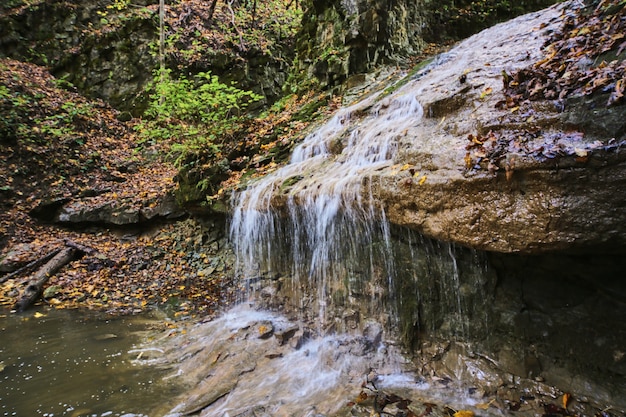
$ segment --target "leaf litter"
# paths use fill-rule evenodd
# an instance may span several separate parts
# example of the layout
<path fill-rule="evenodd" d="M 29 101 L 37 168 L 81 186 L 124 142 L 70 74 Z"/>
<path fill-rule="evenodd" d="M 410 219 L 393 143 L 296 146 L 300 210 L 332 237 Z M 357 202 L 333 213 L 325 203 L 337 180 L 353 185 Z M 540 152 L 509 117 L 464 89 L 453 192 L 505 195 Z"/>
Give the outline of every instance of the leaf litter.
<path fill-rule="evenodd" d="M 174 191 L 176 170 L 165 157 L 168 143 L 138 144 L 132 122 L 120 122 L 118 112 L 99 100 L 89 100 L 74 92 L 64 89 L 44 68 L 3 58 L 0 62 L 0 161 L 0 268 L 0 279 L 11 271 L 62 247 L 69 240 L 93 249 L 93 253 L 71 263 L 49 280 L 45 303 L 56 308 L 88 308 L 122 313 L 137 312 L 154 305 L 167 305 L 174 315 L 211 314 L 227 297 L 228 271 L 214 248 L 202 245 L 197 236 L 203 233 L 202 226 L 192 220 L 183 220 L 183 227 L 164 220 L 145 229 L 142 225 L 121 228 L 100 224 L 63 227 L 35 219 L 30 215 L 44 202 L 57 201 L 61 204 L 76 204 L 78 210 L 88 210 L 112 204 L 130 210 L 146 210 L 155 206 Z M 9 306 L 13 304 L 27 274 L 0 283 L 0 305 Z M 210 266 L 213 273 L 205 273 Z"/>
<path fill-rule="evenodd" d="M 606 0 L 590 5 L 564 9 L 561 29 L 553 32 L 544 46 L 542 60 L 512 73 L 502 72 L 504 97 L 495 103 L 495 108 L 500 111 L 499 125 L 485 128 L 467 138 L 464 161 L 466 172 L 487 171 L 492 174 L 504 170 L 507 180 L 511 179 L 516 167 L 522 160 L 540 163 L 552 163 L 567 157 L 572 165 L 588 163 L 593 155 L 614 153 L 625 145 L 619 138 L 608 137 L 602 140 L 588 140 L 583 127 L 565 126 L 558 116 L 565 110 L 568 100 L 587 97 L 599 97 L 606 109 L 625 105 L 626 76 L 626 3 L 619 0 Z M 541 123 L 537 121 L 538 110 L 545 114 L 553 114 Z M 561 129 L 554 131 L 550 127 L 563 124 Z"/>

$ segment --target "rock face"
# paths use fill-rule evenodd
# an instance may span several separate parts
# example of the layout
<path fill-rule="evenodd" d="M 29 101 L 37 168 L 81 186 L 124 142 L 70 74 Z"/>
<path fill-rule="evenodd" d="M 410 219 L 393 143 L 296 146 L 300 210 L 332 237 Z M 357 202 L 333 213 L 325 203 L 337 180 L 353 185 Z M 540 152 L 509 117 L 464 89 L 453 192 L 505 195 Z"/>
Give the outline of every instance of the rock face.
<path fill-rule="evenodd" d="M 624 197 L 620 192 L 624 184 L 624 105 L 606 106 L 608 97 L 600 93 L 563 100 L 530 101 L 507 107 L 507 76 L 538 61 L 550 33 L 560 30 L 564 11 L 574 3 L 566 3 L 539 13 L 527 15 L 473 36 L 398 85 L 388 87 L 340 110 L 295 148 L 290 163 L 254 183 L 236 195 L 230 233 L 241 271 L 263 307 L 293 312 L 305 320 L 321 323 L 325 331 L 359 331 L 368 318 L 391 326 L 410 347 L 438 363 L 435 373 L 461 379 L 482 378 L 484 366 L 473 361 L 480 357 L 505 372 L 482 387 L 509 401 L 525 389 L 520 385 L 538 378 L 565 392 L 623 406 L 624 376 L 624 317 L 620 303 L 624 293 L 623 262 L 616 253 L 600 257 L 590 248 L 623 254 L 626 241 Z M 564 254 L 584 250 L 585 257 Z"/>
<path fill-rule="evenodd" d="M 503 75 L 540 60 L 538 54 L 549 32 L 559 30 L 560 8 L 525 16 L 495 27 L 470 38 L 442 57 L 443 62 L 426 72 L 401 94 L 414 94 L 424 106 L 424 117 L 398 139 L 398 165 L 410 164 L 411 170 L 380 176 L 376 193 L 382 199 L 391 222 L 411 227 L 437 239 L 456 242 L 469 247 L 502 252 L 537 252 L 598 246 L 617 249 L 626 243 L 626 199 L 620 192 L 626 180 L 625 157 L 621 150 L 626 137 L 625 106 L 606 107 L 608 94 L 557 101 L 535 101 L 518 108 L 499 108 L 499 103 L 505 100 Z M 506 149 L 496 161 L 488 161 L 476 148 L 476 141 L 493 143 Z M 413 178 L 412 172 L 420 172 L 420 178 Z"/>
<path fill-rule="evenodd" d="M 373 149 L 389 149 L 390 154 L 380 156 L 394 162 L 386 167 L 363 168 L 360 174 L 364 179 L 361 193 L 381 202 L 390 222 L 417 230 L 430 237 L 488 251 L 533 253 L 594 247 L 621 250 L 626 242 L 626 199 L 620 191 L 626 182 L 624 147 L 626 105 L 605 106 L 610 93 L 596 93 L 590 96 L 525 102 L 517 106 L 506 107 L 505 76 L 540 60 L 542 47 L 552 32 L 561 30 L 563 5 L 538 13 L 530 14 L 496 26 L 466 40 L 408 79 L 406 84 L 392 93 L 347 109 L 341 122 L 327 137 L 328 158 L 339 167 L 348 164 L 358 165 L 360 160 L 346 156 L 348 152 L 361 152 L 350 144 L 357 138 Z M 324 172 L 325 179 L 319 174 L 304 175 L 304 185 L 286 194 L 294 195 L 304 188 L 328 182 L 332 172 Z M 419 110 L 410 100 L 416 100 L 422 105 Z"/>
<path fill-rule="evenodd" d="M 151 12 L 145 9 L 145 13 L 139 14 L 116 25 L 106 26 L 106 2 L 75 2 L 53 1 L 16 8 L 0 15 L 0 55 L 47 66 L 56 77 L 70 83 L 87 96 L 103 99 L 119 109 L 132 110 L 143 105 L 139 96 L 144 86 L 152 77 L 151 73 L 156 64 L 156 58 L 151 54 L 149 43 L 158 37 Z M 136 6 L 146 6 L 146 2 L 137 2 Z"/>
<path fill-rule="evenodd" d="M 342 0 L 313 0 L 313 6 L 304 14 L 302 30 L 298 37 L 298 43 L 296 47 L 300 62 L 296 64 L 307 73 L 307 77 L 316 76 L 322 85 L 332 87 L 344 82 L 349 75 L 367 72 L 380 64 L 397 62 L 418 51 L 424 46 L 421 36 L 422 28 L 425 24 L 426 7 L 423 1 Z"/>
<path fill-rule="evenodd" d="M 525 2 L 521 5 L 501 4 L 494 0 L 484 5 L 466 5 L 473 2 L 446 2 L 426 0 L 313 0 L 303 15 L 302 29 L 298 36 L 296 48 L 297 56 L 295 73 L 306 74 L 306 81 L 317 77 L 322 87 L 338 87 L 347 80 L 349 85 L 360 79 L 363 74 L 369 72 L 383 64 L 391 65 L 406 61 L 423 49 L 427 40 L 457 39 L 466 37 L 497 22 L 509 19 L 522 13 L 539 9 L 555 3 L 549 0 L 535 0 Z M 355 74 L 361 74 L 350 80 Z"/>
<path fill-rule="evenodd" d="M 135 1 L 130 5 L 109 0 L 101 1 L 65 1 L 55 0 L 12 6 L 4 6 L 0 13 L 0 57 L 7 57 L 48 67 L 55 77 L 72 86 L 88 97 L 102 99 L 117 109 L 127 111 L 134 115 L 141 115 L 145 109 L 149 98 L 144 89 L 153 78 L 153 70 L 158 67 L 154 46 L 158 40 L 158 10 L 153 2 Z M 275 101 L 283 94 L 281 89 L 286 79 L 292 57 L 292 47 L 286 45 L 281 51 L 262 51 L 256 48 L 242 51 L 229 50 L 227 44 L 216 50 L 202 46 L 202 62 L 189 62 L 184 59 L 185 54 L 201 54 L 193 50 L 185 50 L 185 45 L 177 45 L 177 51 L 167 58 L 169 66 L 173 68 L 185 67 L 192 73 L 209 71 L 219 76 L 224 83 L 235 82 L 242 88 L 252 90 L 264 96 L 269 104 Z M 182 26 L 176 34 L 167 33 L 173 37 L 200 30 L 182 23 L 202 10 L 197 10 L 198 4 L 184 5 L 168 5 L 168 17 Z M 216 31 L 209 20 L 201 30 Z"/>

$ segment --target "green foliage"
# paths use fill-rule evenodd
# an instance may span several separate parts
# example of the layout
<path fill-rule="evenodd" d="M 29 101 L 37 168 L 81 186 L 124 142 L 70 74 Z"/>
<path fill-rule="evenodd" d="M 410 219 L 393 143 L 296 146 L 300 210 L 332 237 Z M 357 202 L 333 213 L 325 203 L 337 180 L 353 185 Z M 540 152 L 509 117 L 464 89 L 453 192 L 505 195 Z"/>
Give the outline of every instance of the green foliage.
<path fill-rule="evenodd" d="M 178 166 L 184 164 L 190 154 L 208 153 L 214 155 L 219 154 L 219 142 L 224 140 L 229 133 L 240 127 L 244 120 L 243 111 L 250 103 L 261 99 L 262 97 L 249 91 L 242 90 L 234 86 L 221 83 L 217 77 L 208 72 L 199 73 L 192 80 L 182 75 L 174 79 L 170 69 L 155 71 L 154 80 L 149 86 L 151 101 L 145 115 L 149 118 L 138 124 L 137 128 L 143 141 L 151 141 L 168 140 L 176 143 L 170 148 Z"/>
<path fill-rule="evenodd" d="M 233 33 L 229 27 L 224 28 L 229 35 L 229 41 L 235 45 L 240 41 L 239 36 L 246 47 L 261 50 L 264 54 L 273 55 L 273 51 L 280 49 L 281 41 L 294 38 L 299 29 L 302 16 L 302 9 L 298 7 L 287 7 L 286 4 L 292 4 L 283 0 L 268 0 L 264 1 L 257 1 L 257 10 L 253 13 L 250 9 L 253 2 L 248 2 L 246 7 L 238 7 L 234 12 L 234 20 L 236 25 L 242 29 L 240 33 Z M 263 21 L 260 25 L 258 20 Z"/>
<path fill-rule="evenodd" d="M 172 2 L 170 10 L 170 14 L 166 19 L 166 31 L 165 48 L 166 60 L 180 68 L 187 67 L 202 68 L 215 67 L 219 68 L 224 60 L 233 61 L 244 59 L 247 54 L 252 53 L 256 56 L 259 53 L 267 58 L 292 60 L 293 43 L 300 26 L 302 11 L 301 3 L 288 0 L 257 0 L 256 2 L 250 1 L 224 2 L 210 18 L 206 9 L 198 7 L 192 15 L 186 12 L 181 2 Z M 155 52 L 158 46 L 156 42 L 153 48 Z"/>
<path fill-rule="evenodd" d="M 141 7 L 132 5 L 130 0 L 114 0 L 104 8 L 95 12 L 100 18 L 100 23 L 102 26 L 119 27 L 128 22 L 138 19 L 143 19 L 150 18 L 156 15 L 156 13 L 146 7 Z"/>
<path fill-rule="evenodd" d="M 93 106 L 89 103 L 83 103 L 70 100 L 52 103 L 49 107 L 43 106 L 42 102 L 47 103 L 46 97 L 43 93 L 30 91 L 26 92 L 10 88 L 5 85 L 0 85 L 0 140 L 7 139 L 14 140 L 23 145 L 28 145 L 36 143 L 47 143 L 51 140 L 63 140 L 74 134 L 79 130 L 77 124 L 83 122 L 93 115 Z"/>

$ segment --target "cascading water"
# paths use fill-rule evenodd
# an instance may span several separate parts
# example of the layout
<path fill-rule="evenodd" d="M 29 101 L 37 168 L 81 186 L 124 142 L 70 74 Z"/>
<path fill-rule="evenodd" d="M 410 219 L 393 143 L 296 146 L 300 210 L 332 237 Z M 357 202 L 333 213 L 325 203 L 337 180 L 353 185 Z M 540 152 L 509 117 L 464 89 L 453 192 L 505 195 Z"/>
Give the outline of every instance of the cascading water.
<path fill-rule="evenodd" d="M 253 184 L 235 197 L 230 236 L 237 258 L 237 269 L 248 288 L 247 296 L 258 301 L 257 306 L 273 307 L 264 303 L 267 281 L 282 279 L 279 291 L 297 311 L 297 316 L 319 335 L 302 336 L 304 347 L 271 356 L 281 356 L 260 371 L 264 380 L 240 380 L 227 397 L 218 400 L 201 415 L 248 415 L 252 409 L 263 415 L 324 415 L 337 412 L 345 400 L 357 394 L 369 371 L 376 369 L 377 385 L 369 388 L 397 387 L 428 388 L 417 383 L 413 374 L 406 374 L 405 360 L 397 346 L 382 337 L 384 329 L 400 334 L 409 343 L 415 342 L 419 324 L 417 300 L 423 299 L 451 312 L 457 322 L 461 311 L 460 277 L 452 247 L 436 251 L 429 249 L 430 243 L 411 234 L 403 244 L 392 243 L 392 232 L 383 209 L 372 196 L 372 185 L 378 175 L 393 166 L 399 139 L 421 122 L 423 110 L 414 91 L 409 88 L 382 99 L 375 95 L 342 110 L 305 139 L 294 151 L 289 164 Z M 193 402 L 182 404 L 176 411 L 197 407 Z M 246 345 L 246 352 L 254 351 L 256 343 Z M 458 325 L 449 323 L 453 333 L 458 333 Z M 242 329 L 254 327 L 237 320 Z M 431 294 L 420 295 L 421 288 L 427 288 Z M 268 380 L 276 392 L 269 395 Z M 291 393 L 294 385 L 299 389 L 297 394 Z M 371 334 L 372 326 L 381 330 Z M 396 259 L 401 260 L 406 264 L 396 265 Z M 273 323 L 277 320 L 268 316 L 267 321 Z"/>
<path fill-rule="evenodd" d="M 524 415 L 551 414 L 564 392 L 581 392 L 620 400 L 626 384 L 620 379 L 604 391 L 605 375 L 594 376 L 571 355 L 573 350 L 596 352 L 603 349 L 604 364 L 614 372 L 623 363 L 622 324 L 618 323 L 589 343 L 583 343 L 608 316 L 616 316 L 614 305 L 599 297 L 602 291 L 576 291 L 571 298 L 561 297 L 562 287 L 572 288 L 572 276 L 583 275 L 576 285 L 587 282 L 593 270 L 555 266 L 552 254 L 544 260 L 490 256 L 432 240 L 390 224 L 378 199 L 382 184 L 404 180 L 413 181 L 395 159 L 412 162 L 412 145 L 419 141 L 421 158 L 414 167 L 430 164 L 429 155 L 444 169 L 458 170 L 457 141 L 442 148 L 443 136 L 425 137 L 423 126 L 439 126 L 437 106 L 457 106 L 457 101 L 441 103 L 439 94 L 430 94 L 429 118 L 424 116 L 419 100 L 433 91 L 446 90 L 468 69 L 501 77 L 500 71 L 483 71 L 485 66 L 505 65 L 499 55 L 511 54 L 529 59 L 528 43 L 509 43 L 530 27 L 554 26 L 561 18 L 558 8 L 551 13 L 526 17 L 466 40 L 430 68 L 387 97 L 373 95 L 341 111 L 310 135 L 295 149 L 290 163 L 234 196 L 230 236 L 237 259 L 237 270 L 253 301 L 240 304 L 216 320 L 187 327 L 177 335 L 168 335 L 158 348 L 164 355 L 154 360 L 175 369 L 171 376 L 189 384 L 189 392 L 155 415 L 182 416 L 353 416 L 392 415 L 451 416 L 464 407 L 482 416 L 503 415 L 525 406 Z M 481 99 L 468 83 L 458 94 L 460 100 Z M 579 416 L 593 415 L 600 408 L 576 402 Z M 544 40 L 536 33 L 527 36 L 538 50 Z M 420 353 L 406 360 L 404 346 Z M 419 192 L 419 182 L 406 191 Z M 544 375 L 556 381 L 543 384 Z M 558 382 L 569 391 L 555 389 Z M 275 308 L 286 316 L 265 310 Z M 141 360 L 153 360 L 147 353 Z"/>
<path fill-rule="evenodd" d="M 367 297 L 370 301 L 362 313 L 369 315 L 381 307 L 381 303 L 393 285 L 393 258 L 389 242 L 389 227 L 384 211 L 372 197 L 370 190 L 373 174 L 392 165 L 397 149 L 396 139 L 420 122 L 424 110 L 413 93 L 395 95 L 378 102 L 376 95 L 352 106 L 342 109 L 324 125 L 306 138 L 294 151 L 289 164 L 261 180 L 236 196 L 230 235 L 237 255 L 238 267 L 244 277 L 250 278 L 264 272 L 272 271 L 290 275 L 287 285 L 296 291 L 295 298 L 301 300 L 300 311 L 315 312 L 321 326 L 328 324 L 333 306 L 345 307 L 347 299 Z M 302 286 L 315 289 L 315 301 L 311 304 L 307 295 L 299 291 Z"/>

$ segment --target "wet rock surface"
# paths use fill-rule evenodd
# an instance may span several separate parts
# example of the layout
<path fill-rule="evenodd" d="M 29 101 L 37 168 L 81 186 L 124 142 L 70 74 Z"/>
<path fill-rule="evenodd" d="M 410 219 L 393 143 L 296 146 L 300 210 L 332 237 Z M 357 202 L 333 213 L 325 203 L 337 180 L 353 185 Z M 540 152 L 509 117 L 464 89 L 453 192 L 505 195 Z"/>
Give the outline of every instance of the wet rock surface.
<path fill-rule="evenodd" d="M 341 109 L 295 148 L 290 162 L 236 195 L 230 231 L 241 272 L 260 306 L 287 312 L 307 322 L 318 322 L 323 333 L 360 332 L 370 318 L 393 331 L 418 358 L 425 343 L 446 341 L 433 357 L 438 378 L 462 379 L 483 378 L 483 393 L 494 392 L 522 380 L 554 399 L 565 392 L 581 400 L 623 409 L 624 373 L 621 353 L 625 338 L 621 300 L 624 238 L 621 184 L 623 178 L 622 137 L 603 137 L 608 133 L 621 135 L 614 113 L 625 110 L 620 105 L 594 115 L 607 118 L 593 131 L 574 130 L 559 101 L 512 101 L 516 107 L 500 107 L 509 97 L 507 75 L 540 60 L 542 48 L 573 3 L 568 3 L 491 28 L 457 46 L 400 84 L 375 93 Z M 555 249 L 544 257 L 504 256 L 506 252 L 544 253 Z M 507 401 L 523 402 L 514 385 Z M 607 253 L 598 264 L 590 254 Z M 464 246 L 492 252 L 467 250 Z"/>
<path fill-rule="evenodd" d="M 486 30 L 462 42 L 395 86 L 390 86 L 340 110 L 324 125 L 309 135 L 296 149 L 291 164 L 254 186 L 274 190 L 272 205 L 278 210 L 289 205 L 302 206 L 328 195 L 337 196 L 342 187 L 346 206 L 357 205 L 346 194 L 355 194 L 356 181 L 360 181 L 360 194 L 381 205 L 389 222 L 419 231 L 429 237 L 478 249 L 498 252 L 543 253 L 560 250 L 583 250 L 623 252 L 626 241 L 626 202 L 620 192 L 626 180 L 623 124 L 626 108 L 621 102 L 606 106 L 610 93 L 599 90 L 589 95 L 571 95 L 562 99 L 522 100 L 511 96 L 512 75 L 538 63 L 547 52 L 542 50 L 553 34 L 563 30 L 563 21 L 577 6 L 577 2 L 567 2 L 543 11 L 526 15 Z"/>
<path fill-rule="evenodd" d="M 398 167 L 372 179 L 378 197 L 383 200 L 390 221 L 416 229 L 434 238 L 492 251 L 533 253 L 596 246 L 620 252 L 626 240 L 624 200 L 619 192 L 625 182 L 623 149 L 625 105 L 606 107 L 607 94 L 581 98 L 573 97 L 563 102 L 556 100 L 533 101 L 518 108 L 499 108 L 499 103 L 506 99 L 504 75 L 540 60 L 542 47 L 552 32 L 559 30 L 563 9 L 559 6 L 539 13 L 527 15 L 489 29 L 462 42 L 402 90 L 402 94 L 415 94 L 424 108 L 424 117 L 398 136 Z M 500 158 L 490 162 L 477 149 L 476 141 L 499 145 L 502 137 L 505 149 Z M 410 169 L 401 170 L 406 163 Z"/>
<path fill-rule="evenodd" d="M 394 229 L 391 238 L 392 249 L 387 256 L 393 259 L 393 279 L 375 298 L 362 290 L 375 284 L 375 278 L 368 271 L 355 267 L 338 283 L 332 283 L 330 297 L 319 301 L 320 291 L 314 284 L 289 275 L 261 274 L 248 286 L 258 306 L 268 310 L 281 311 L 310 323 L 317 323 L 322 332 L 363 334 L 372 340 L 382 341 L 386 334 L 393 334 L 409 352 L 422 374 L 464 382 L 477 380 L 483 395 L 510 392 L 504 398 L 512 404 L 526 395 L 530 385 L 541 392 L 550 392 L 552 400 L 565 392 L 582 404 L 594 403 L 597 408 L 611 406 L 618 410 L 626 409 L 621 393 L 626 389 L 626 360 L 622 348 L 626 340 L 625 317 L 621 300 L 626 292 L 621 275 L 625 262 L 613 256 L 552 254 L 538 256 L 476 252 L 428 240 L 402 229 Z M 594 412 L 581 406 L 576 413 L 587 415 Z M 369 259 L 370 264 L 379 265 L 379 259 Z M 549 400 L 544 399 L 533 403 L 536 407 Z"/>
<path fill-rule="evenodd" d="M 380 333 L 371 329 L 350 334 L 321 336 L 318 330 L 278 315 L 240 306 L 229 311 L 215 321 L 180 327 L 171 331 L 159 341 L 134 350 L 138 357 L 137 362 L 170 369 L 170 375 L 163 378 L 169 383 L 188 385 L 190 390 L 157 411 L 159 415 L 176 416 L 269 416 L 286 415 L 319 416 L 370 416 L 374 414 L 401 416 L 433 415 L 447 417 L 465 415 L 513 415 L 522 417 L 541 415 L 593 415 L 606 405 L 589 398 L 558 389 L 539 378 L 520 377 L 499 368 L 500 361 L 472 350 L 468 344 L 461 342 L 425 342 L 420 345 L 420 356 L 410 361 L 395 344 Z M 285 328 L 298 328 L 289 343 L 284 343 L 276 329 Z M 619 416 L 624 414 L 616 408 L 604 408 L 604 415 Z"/>

